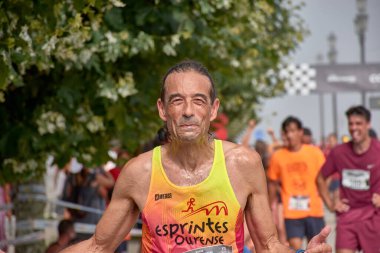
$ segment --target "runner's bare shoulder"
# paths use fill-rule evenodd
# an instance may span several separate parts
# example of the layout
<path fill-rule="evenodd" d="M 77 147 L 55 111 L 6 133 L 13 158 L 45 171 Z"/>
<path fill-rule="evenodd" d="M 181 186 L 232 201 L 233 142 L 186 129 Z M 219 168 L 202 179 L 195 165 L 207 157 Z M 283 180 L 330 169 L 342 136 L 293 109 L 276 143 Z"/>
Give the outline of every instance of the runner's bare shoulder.
<path fill-rule="evenodd" d="M 149 190 L 150 179 L 151 175 L 152 159 L 153 151 L 150 151 L 143 153 L 136 157 L 129 160 L 123 168 L 119 177 L 117 181 L 117 187 L 120 183 L 120 185 L 130 193 L 134 195 L 133 193 L 137 194 L 144 193 Z"/>
<path fill-rule="evenodd" d="M 243 172 L 250 172 L 253 170 L 262 169 L 261 163 L 261 159 L 258 153 L 254 150 L 245 146 L 226 141 L 223 141 L 223 146 L 225 157 L 227 167 L 231 166 Z"/>

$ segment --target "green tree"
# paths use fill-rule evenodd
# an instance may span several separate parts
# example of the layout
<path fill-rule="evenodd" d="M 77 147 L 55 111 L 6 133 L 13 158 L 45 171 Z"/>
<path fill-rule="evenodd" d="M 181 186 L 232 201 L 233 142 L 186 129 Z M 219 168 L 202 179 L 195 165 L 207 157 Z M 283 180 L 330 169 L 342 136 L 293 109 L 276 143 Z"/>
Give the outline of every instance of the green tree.
<path fill-rule="evenodd" d="M 196 59 L 205 64 L 214 76 L 222 103 L 221 110 L 230 116 L 232 128 L 238 129 L 243 118 L 252 116 L 259 98 L 273 96 L 282 90 L 282 82 L 278 76 L 277 71 L 285 56 L 295 49 L 305 31 L 297 11 L 301 6 L 290 1 L 272 0 L 200 0 L 194 1 L 176 0 L 160 1 L 80 0 L 42 1 L 15 0 L 0 2 L 0 177 L 1 181 L 29 180 L 42 174 L 46 154 L 53 154 L 61 167 L 73 155 L 90 167 L 106 161 L 110 140 L 120 140 L 123 146 L 132 152 L 154 135 L 161 124 L 156 112 L 155 101 L 159 94 L 160 79 L 168 67 L 182 59 Z"/>

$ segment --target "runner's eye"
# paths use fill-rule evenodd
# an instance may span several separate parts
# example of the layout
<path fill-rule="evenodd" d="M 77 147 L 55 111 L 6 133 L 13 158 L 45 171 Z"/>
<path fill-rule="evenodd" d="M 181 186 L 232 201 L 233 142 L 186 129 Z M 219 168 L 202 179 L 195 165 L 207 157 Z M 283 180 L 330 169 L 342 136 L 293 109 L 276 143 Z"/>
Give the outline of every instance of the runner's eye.
<path fill-rule="evenodd" d="M 194 101 L 195 104 L 200 105 L 207 103 L 206 102 L 206 100 L 202 98 L 195 98 Z"/>
<path fill-rule="evenodd" d="M 177 98 L 173 99 L 169 102 L 172 104 L 176 105 L 180 104 L 183 100 L 180 98 Z"/>

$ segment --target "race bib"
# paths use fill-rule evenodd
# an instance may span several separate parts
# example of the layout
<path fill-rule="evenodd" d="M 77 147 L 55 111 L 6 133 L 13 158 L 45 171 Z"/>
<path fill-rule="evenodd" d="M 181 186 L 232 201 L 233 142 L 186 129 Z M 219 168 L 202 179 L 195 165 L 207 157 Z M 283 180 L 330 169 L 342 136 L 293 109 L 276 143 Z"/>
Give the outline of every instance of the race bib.
<path fill-rule="evenodd" d="M 220 245 L 215 245 L 217 246 L 212 246 L 195 249 L 190 251 L 186 251 L 185 253 L 232 253 L 232 246 Z"/>
<path fill-rule="evenodd" d="M 295 210 L 306 211 L 310 210 L 310 197 L 308 196 L 291 196 L 289 200 L 288 210 Z"/>
<path fill-rule="evenodd" d="M 362 170 L 354 169 L 344 169 L 342 172 L 342 185 L 347 188 L 355 190 L 369 190 L 370 186 L 369 182 L 370 178 L 370 173 L 371 172 Z"/>

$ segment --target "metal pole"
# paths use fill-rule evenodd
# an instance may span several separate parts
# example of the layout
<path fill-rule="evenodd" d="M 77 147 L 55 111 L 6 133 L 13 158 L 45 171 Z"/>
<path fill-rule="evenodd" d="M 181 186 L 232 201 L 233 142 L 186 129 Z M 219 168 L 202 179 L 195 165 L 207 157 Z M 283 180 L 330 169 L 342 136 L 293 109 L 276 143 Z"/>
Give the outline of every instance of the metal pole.
<path fill-rule="evenodd" d="M 324 104 L 323 97 L 324 99 L 323 93 L 319 93 L 318 95 L 319 97 L 319 101 L 320 117 L 320 129 L 321 141 L 322 141 L 324 140 L 325 136 L 325 132 L 324 125 L 325 127 L 324 120 Z"/>
<path fill-rule="evenodd" d="M 357 8 L 358 12 L 354 21 L 354 23 L 356 28 L 356 32 L 358 36 L 360 49 L 360 61 L 363 66 L 365 63 L 365 33 L 367 29 L 368 17 L 368 13 L 367 15 L 366 10 L 367 0 L 358 0 L 356 1 L 357 5 Z M 361 92 L 360 90 L 361 96 L 361 104 L 366 107 L 366 93 L 363 89 Z"/>
<path fill-rule="evenodd" d="M 361 91 L 361 102 L 362 106 L 364 106 L 365 108 L 366 104 L 366 92 L 365 91 Z"/>
<path fill-rule="evenodd" d="M 332 95 L 332 105 L 333 121 L 333 125 L 334 133 L 338 136 L 339 136 L 338 131 L 338 127 L 337 110 L 337 96 L 336 92 L 333 92 Z"/>
<path fill-rule="evenodd" d="M 361 64 L 365 64 L 365 38 L 364 31 L 360 33 L 359 36 L 360 52 L 360 54 Z"/>
<path fill-rule="evenodd" d="M 360 52 L 360 56 L 361 64 L 365 65 L 365 37 L 364 30 L 360 31 L 358 38 L 359 37 Z M 362 106 L 366 107 L 366 92 L 362 90 L 361 93 L 361 102 Z"/>

